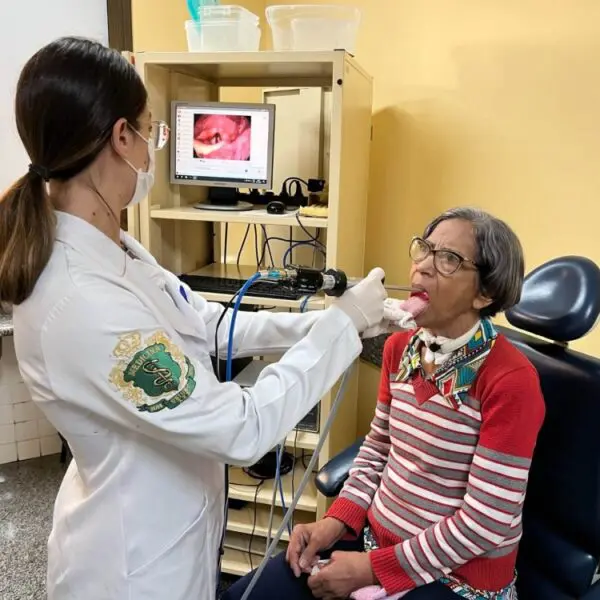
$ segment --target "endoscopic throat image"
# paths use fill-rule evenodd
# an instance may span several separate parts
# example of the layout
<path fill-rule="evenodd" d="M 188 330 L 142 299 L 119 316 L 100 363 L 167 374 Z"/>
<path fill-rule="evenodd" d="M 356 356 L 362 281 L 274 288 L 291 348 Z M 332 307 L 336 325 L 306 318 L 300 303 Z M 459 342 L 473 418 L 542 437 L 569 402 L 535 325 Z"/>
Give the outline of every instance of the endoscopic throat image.
<path fill-rule="evenodd" d="M 249 161 L 251 157 L 251 117 L 234 115 L 197 114 L 194 117 L 194 141 L 193 146 L 194 158 Z"/>

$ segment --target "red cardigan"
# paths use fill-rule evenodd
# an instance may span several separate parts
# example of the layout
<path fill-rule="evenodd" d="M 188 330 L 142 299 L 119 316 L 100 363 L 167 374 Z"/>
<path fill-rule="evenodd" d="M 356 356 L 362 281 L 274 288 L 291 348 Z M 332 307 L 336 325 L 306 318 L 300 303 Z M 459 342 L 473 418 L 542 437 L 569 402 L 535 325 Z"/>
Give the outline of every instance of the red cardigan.
<path fill-rule="evenodd" d="M 518 543 L 522 534 L 521 520 L 523 503 L 532 455 L 545 410 L 537 373 L 525 356 L 500 335 L 480 369 L 465 401 L 456 407 L 440 395 L 434 385 L 417 374 L 407 383 L 395 382 L 401 355 L 412 333 L 399 333 L 388 338 L 384 349 L 382 374 L 375 417 L 342 492 L 326 514 L 343 522 L 356 536 L 369 523 L 379 547 L 370 553 L 371 564 L 376 577 L 390 595 L 433 582 L 450 573 L 478 590 L 495 591 L 507 586 L 513 580 Z"/>

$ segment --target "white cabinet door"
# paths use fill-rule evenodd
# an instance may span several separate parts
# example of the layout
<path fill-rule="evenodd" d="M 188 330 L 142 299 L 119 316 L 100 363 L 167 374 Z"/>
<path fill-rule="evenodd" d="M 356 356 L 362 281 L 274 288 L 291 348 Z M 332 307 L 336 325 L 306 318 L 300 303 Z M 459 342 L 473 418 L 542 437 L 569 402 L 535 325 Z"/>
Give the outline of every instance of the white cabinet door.
<path fill-rule="evenodd" d="M 106 0 L 0 0 L 0 22 L 3 26 L 0 41 L 0 191 L 4 190 L 25 173 L 29 162 L 16 130 L 14 115 L 14 97 L 17 80 L 23 65 L 39 48 L 59 37 L 70 35 L 92 38 L 108 44 L 108 32 Z"/>
<path fill-rule="evenodd" d="M 264 102 L 276 104 L 275 149 L 273 180 L 273 191 L 280 193 L 283 182 L 289 177 L 310 178 L 327 178 L 329 167 L 329 153 L 330 92 L 320 88 L 282 88 L 264 90 L 263 95 Z M 298 246 L 292 252 L 292 260 L 296 265 L 324 267 L 323 256 L 308 246 Z M 308 236 L 299 228 L 275 227 L 268 227 L 267 235 L 295 241 L 308 240 Z M 270 245 L 276 267 L 282 266 L 281 260 L 291 244 L 285 242 L 273 241 Z M 326 231 L 320 231 L 321 242 L 326 243 Z M 320 232 L 310 227 L 310 234 L 315 235 Z M 306 195 L 306 187 L 302 190 Z"/>

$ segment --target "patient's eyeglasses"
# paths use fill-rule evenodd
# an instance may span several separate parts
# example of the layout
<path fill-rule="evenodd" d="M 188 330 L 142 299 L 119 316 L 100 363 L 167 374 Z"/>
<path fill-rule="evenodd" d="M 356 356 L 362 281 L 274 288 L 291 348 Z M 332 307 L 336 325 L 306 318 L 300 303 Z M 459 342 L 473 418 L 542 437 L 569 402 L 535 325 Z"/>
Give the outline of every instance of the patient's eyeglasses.
<path fill-rule="evenodd" d="M 154 145 L 155 150 L 161 150 L 167 143 L 169 139 L 170 129 L 166 122 L 162 121 L 156 120 L 151 122 L 151 138 Z"/>
<path fill-rule="evenodd" d="M 445 249 L 436 249 L 428 242 L 421 237 L 415 236 L 412 239 L 409 249 L 409 255 L 412 261 L 418 264 L 427 258 L 430 254 L 433 255 L 433 261 L 434 267 L 441 275 L 448 276 L 452 275 L 466 264 L 470 265 L 472 269 L 478 270 L 479 266 L 472 260 L 461 255 L 454 251 Z"/>

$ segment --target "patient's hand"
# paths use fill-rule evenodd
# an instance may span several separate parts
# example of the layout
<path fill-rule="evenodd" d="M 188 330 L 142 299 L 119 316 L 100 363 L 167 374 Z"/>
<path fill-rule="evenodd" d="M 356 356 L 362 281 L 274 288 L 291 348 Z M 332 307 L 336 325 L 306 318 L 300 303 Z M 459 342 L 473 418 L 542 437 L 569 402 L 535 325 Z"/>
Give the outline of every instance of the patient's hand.
<path fill-rule="evenodd" d="M 310 573 L 314 564 L 319 560 L 318 552 L 329 548 L 343 537 L 346 532 L 346 528 L 344 524 L 336 519 L 327 517 L 315 523 L 298 525 L 293 530 L 289 542 L 286 554 L 286 558 L 297 578 L 303 573 Z"/>
<path fill-rule="evenodd" d="M 373 572 L 368 554 L 363 552 L 333 552 L 329 562 L 320 569 L 318 573 L 309 577 L 308 584 L 315 598 L 348 598 L 352 592 L 364 587 L 378 583 Z"/>

